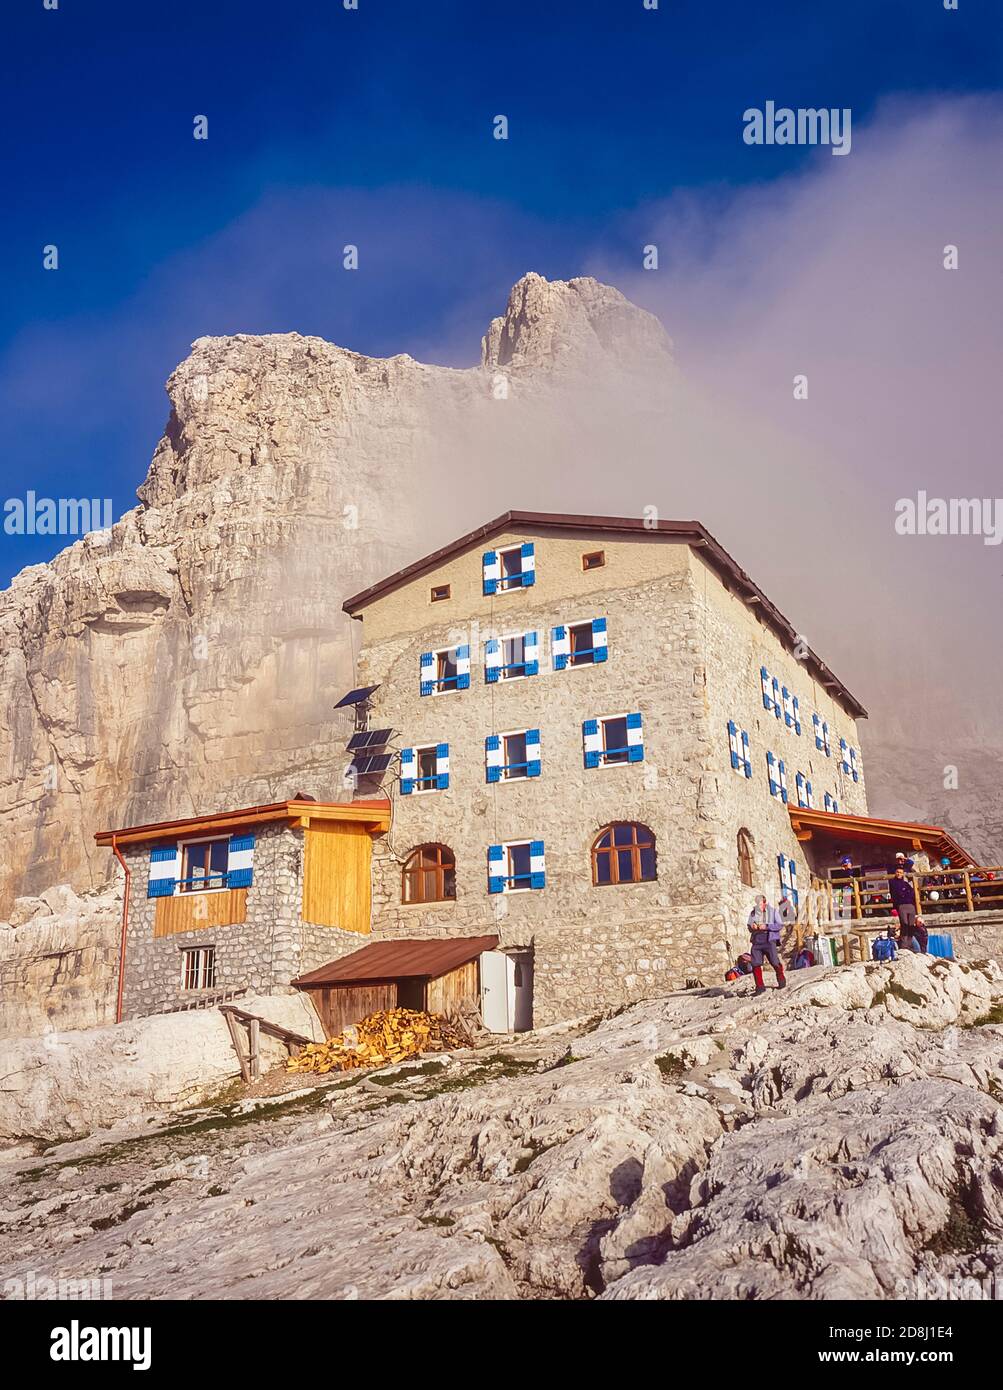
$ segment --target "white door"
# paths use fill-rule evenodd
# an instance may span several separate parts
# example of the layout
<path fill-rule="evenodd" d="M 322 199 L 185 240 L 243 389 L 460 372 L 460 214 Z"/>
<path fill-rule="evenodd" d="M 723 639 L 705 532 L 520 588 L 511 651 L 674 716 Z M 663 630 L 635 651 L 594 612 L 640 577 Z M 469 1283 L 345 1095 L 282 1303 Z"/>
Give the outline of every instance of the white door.
<path fill-rule="evenodd" d="M 481 1004 L 482 1021 L 489 1032 L 506 1033 L 513 1031 L 514 1020 L 515 978 L 515 962 L 502 952 L 493 951 L 482 953 L 480 958 Z"/>

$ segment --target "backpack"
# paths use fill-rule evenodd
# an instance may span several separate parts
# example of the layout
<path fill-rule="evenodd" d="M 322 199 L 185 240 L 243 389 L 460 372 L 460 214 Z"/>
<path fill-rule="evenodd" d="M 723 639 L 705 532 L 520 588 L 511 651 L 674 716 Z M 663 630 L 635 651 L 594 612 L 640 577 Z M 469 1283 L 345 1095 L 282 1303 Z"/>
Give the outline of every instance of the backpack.
<path fill-rule="evenodd" d="M 890 938 L 880 937 L 874 940 L 872 944 L 872 958 L 877 961 L 896 960 L 897 953 L 896 942 Z"/>
<path fill-rule="evenodd" d="M 808 968 L 814 966 L 815 960 L 813 952 L 809 948 L 804 948 L 799 952 L 794 961 L 793 966 L 794 969 Z"/>

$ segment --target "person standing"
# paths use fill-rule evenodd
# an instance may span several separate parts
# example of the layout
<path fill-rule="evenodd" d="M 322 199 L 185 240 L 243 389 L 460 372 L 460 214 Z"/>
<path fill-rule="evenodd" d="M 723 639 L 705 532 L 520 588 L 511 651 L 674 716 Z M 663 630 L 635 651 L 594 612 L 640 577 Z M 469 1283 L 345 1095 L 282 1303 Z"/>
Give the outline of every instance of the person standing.
<path fill-rule="evenodd" d="M 916 918 L 915 894 L 912 882 L 906 877 L 905 868 L 900 864 L 889 879 L 889 889 L 892 906 L 898 915 L 902 948 L 911 948 L 912 928 Z"/>
<path fill-rule="evenodd" d="M 776 907 L 768 902 L 765 895 L 759 894 L 748 920 L 751 943 L 752 972 L 755 980 L 754 994 L 758 996 L 765 992 L 762 969 L 764 960 L 769 962 L 776 976 L 778 989 L 786 987 L 786 977 L 779 953 L 782 925 L 782 918 Z"/>

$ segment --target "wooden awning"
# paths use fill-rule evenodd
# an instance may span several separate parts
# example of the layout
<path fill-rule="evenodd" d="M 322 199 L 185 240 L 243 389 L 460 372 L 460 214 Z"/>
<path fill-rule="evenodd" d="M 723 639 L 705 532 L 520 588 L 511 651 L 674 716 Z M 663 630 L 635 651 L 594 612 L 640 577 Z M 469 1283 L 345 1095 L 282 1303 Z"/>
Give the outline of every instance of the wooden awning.
<path fill-rule="evenodd" d="M 497 948 L 499 938 L 495 935 L 444 939 L 397 939 L 375 942 L 327 964 L 292 981 L 293 986 L 306 989 L 332 985 L 350 985 L 409 978 L 437 978 L 475 959 L 484 952 Z"/>
<path fill-rule="evenodd" d="M 840 841 L 866 842 L 906 852 L 924 851 L 938 859 L 946 856 L 955 868 L 976 862 L 944 828 L 925 824 L 901 822 L 788 806 L 791 823 L 799 841 L 808 842 L 818 834 L 832 837 Z"/>
<path fill-rule="evenodd" d="M 313 821 L 328 821 L 361 824 L 374 833 L 389 829 L 391 809 L 389 801 L 384 798 L 338 803 L 323 803 L 295 800 L 172 821 L 153 823 L 97 833 L 95 839 L 99 846 L 110 847 L 113 842 L 120 846 L 139 843 L 153 843 L 201 833 L 220 834 L 249 829 L 257 825 L 279 821 L 305 828 Z"/>

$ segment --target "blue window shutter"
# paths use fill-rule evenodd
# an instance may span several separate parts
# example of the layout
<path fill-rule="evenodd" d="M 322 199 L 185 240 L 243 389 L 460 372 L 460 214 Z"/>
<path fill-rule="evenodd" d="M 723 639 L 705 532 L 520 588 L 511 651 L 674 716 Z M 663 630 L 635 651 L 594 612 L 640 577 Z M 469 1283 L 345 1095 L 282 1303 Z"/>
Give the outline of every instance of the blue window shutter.
<path fill-rule="evenodd" d="M 532 841 L 530 845 L 531 867 L 530 888 L 535 889 L 544 889 L 545 883 L 544 854 L 545 850 L 544 841 Z"/>
<path fill-rule="evenodd" d="M 539 674 L 539 660 L 538 656 L 539 644 L 539 634 L 534 631 L 524 633 L 524 654 L 533 651 L 537 652 L 536 657 L 526 659 L 524 665 L 524 674 L 528 676 Z"/>
<path fill-rule="evenodd" d="M 401 772 L 400 789 L 402 795 L 411 795 L 414 790 L 414 781 L 416 766 L 415 751 L 413 747 L 408 747 L 401 750 L 400 758 Z"/>
<path fill-rule="evenodd" d="M 248 888 L 253 885 L 253 864 L 255 844 L 256 843 L 254 833 L 231 837 L 228 846 L 228 863 L 226 886 L 231 889 Z"/>
<path fill-rule="evenodd" d="M 731 765 L 734 770 L 740 770 L 741 761 L 739 749 L 738 734 L 737 727 L 734 721 L 729 720 L 727 725 L 729 737 L 729 745 L 731 761 Z"/>
<path fill-rule="evenodd" d="M 458 668 L 465 665 L 465 670 L 458 670 L 456 689 L 461 690 L 470 688 L 470 673 L 469 669 L 470 657 L 470 650 L 469 643 L 456 647 L 456 660 Z"/>
<path fill-rule="evenodd" d="M 529 729 L 526 733 L 527 777 L 536 777 L 541 775 L 540 734 L 539 729 Z"/>
<path fill-rule="evenodd" d="M 491 783 L 496 783 L 500 781 L 501 773 L 501 741 L 500 736 L 493 734 L 487 736 L 485 740 L 486 770 L 486 782 Z M 499 755 L 495 758 L 490 758 L 491 753 Z"/>
<path fill-rule="evenodd" d="M 780 688 L 778 678 L 774 677 L 772 679 L 773 705 L 773 711 L 777 719 L 782 718 L 782 713 L 780 697 Z"/>
<path fill-rule="evenodd" d="M 748 779 L 752 779 L 752 767 L 750 755 L 750 742 L 748 733 L 744 730 L 741 735 L 742 741 L 742 758 L 745 777 Z"/>
<path fill-rule="evenodd" d="M 488 683 L 498 682 L 501 666 L 500 643 L 498 638 L 489 638 L 485 645 L 485 678 Z"/>
<path fill-rule="evenodd" d="M 798 803 L 799 807 L 805 808 L 807 803 L 806 794 L 806 780 L 802 772 L 796 773 L 796 783 Z"/>
<path fill-rule="evenodd" d="M 800 736 L 802 732 L 802 727 L 800 717 L 800 712 L 799 699 L 796 695 L 792 697 L 793 708 L 794 724 L 796 734 Z"/>
<path fill-rule="evenodd" d="M 782 759 L 778 764 L 780 789 L 780 793 L 784 804 L 788 804 L 789 795 L 786 780 L 786 766 Z"/>
<path fill-rule="evenodd" d="M 178 845 L 172 844 L 158 846 L 152 849 L 150 855 L 150 874 L 148 882 L 148 898 L 174 896 L 179 874 L 178 861 L 180 857 Z"/>
<path fill-rule="evenodd" d="M 593 662 L 606 661 L 608 656 L 607 631 L 607 619 L 604 617 L 592 619 Z"/>
<path fill-rule="evenodd" d="M 420 662 L 421 677 L 420 692 L 422 696 L 432 695 L 434 688 L 435 657 L 432 652 L 421 653 Z"/>
<path fill-rule="evenodd" d="M 535 549 L 533 543 L 526 542 L 521 545 L 520 551 L 522 564 L 522 582 L 524 588 L 535 584 Z"/>
<path fill-rule="evenodd" d="M 628 751 L 628 762 L 638 762 L 644 760 L 643 736 L 643 720 L 640 712 L 628 713 L 626 720 Z"/>
<path fill-rule="evenodd" d="M 436 777 L 436 789 L 441 791 L 449 788 L 449 773 L 448 769 L 449 747 L 448 743 L 439 743 L 436 747 L 436 758 L 437 762 Z"/>
<path fill-rule="evenodd" d="M 496 893 L 504 891 L 506 877 L 505 872 L 505 853 L 503 845 L 489 845 L 488 850 L 488 893 Z"/>
<path fill-rule="evenodd" d="M 491 550 L 484 553 L 482 558 L 483 570 L 483 591 L 485 595 L 492 595 L 496 593 L 500 571 L 497 551 Z"/>
<path fill-rule="evenodd" d="M 553 666 L 555 670 L 562 670 L 567 668 L 569 656 L 569 639 L 566 625 L 558 625 L 552 628 L 552 644 Z"/>
<path fill-rule="evenodd" d="M 776 774 L 776 761 L 772 752 L 768 751 L 766 756 L 767 760 L 769 788 L 771 796 L 777 797 L 779 790 L 779 785 Z"/>
<path fill-rule="evenodd" d="M 588 748 L 588 741 L 597 739 L 599 732 L 599 726 L 596 718 L 583 721 L 582 729 L 584 750 L 584 763 L 586 768 L 596 768 L 600 766 L 601 750 L 597 748 Z"/>

